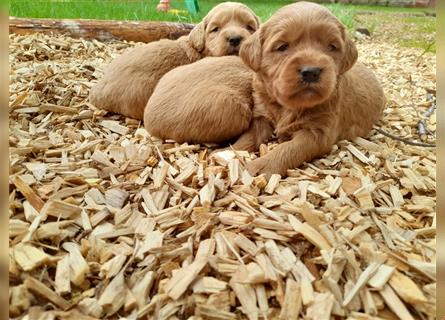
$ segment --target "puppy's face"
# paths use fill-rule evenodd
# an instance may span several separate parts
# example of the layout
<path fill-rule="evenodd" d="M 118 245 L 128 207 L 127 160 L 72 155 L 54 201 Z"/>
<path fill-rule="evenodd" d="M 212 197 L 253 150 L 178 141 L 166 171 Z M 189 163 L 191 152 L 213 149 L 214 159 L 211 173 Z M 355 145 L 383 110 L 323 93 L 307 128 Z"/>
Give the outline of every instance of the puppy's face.
<path fill-rule="evenodd" d="M 194 47 L 203 52 L 204 56 L 215 56 L 238 55 L 240 46 L 246 38 L 250 37 L 259 27 L 259 21 L 257 16 L 246 6 L 242 4 L 234 2 L 224 2 L 214 7 L 207 15 L 200 24 L 195 27 L 190 34 L 190 38 Z"/>
<path fill-rule="evenodd" d="M 331 95 L 335 88 L 337 77 L 352 67 L 357 58 L 357 51 L 351 40 L 347 37 L 344 26 L 334 17 L 328 9 L 314 3 L 300 2 L 282 8 L 249 39 L 242 46 L 240 55 L 244 62 L 261 76 L 268 94 L 285 107 L 294 109 L 309 108 L 326 101 Z"/>

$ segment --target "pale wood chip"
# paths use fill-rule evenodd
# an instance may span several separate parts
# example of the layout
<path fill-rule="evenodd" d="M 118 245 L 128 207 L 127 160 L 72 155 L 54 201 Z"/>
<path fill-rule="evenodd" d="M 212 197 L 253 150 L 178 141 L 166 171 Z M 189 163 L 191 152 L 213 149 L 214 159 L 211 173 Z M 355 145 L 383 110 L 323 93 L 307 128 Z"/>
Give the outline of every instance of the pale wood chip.
<path fill-rule="evenodd" d="M 314 301 L 312 305 L 307 308 L 307 318 L 313 320 L 327 320 L 331 319 L 331 314 L 335 300 L 333 295 L 328 292 L 324 293 L 315 293 Z"/>
<path fill-rule="evenodd" d="M 70 281 L 71 277 L 70 264 L 70 260 L 69 255 L 65 255 L 62 259 L 58 261 L 56 270 L 55 279 L 55 289 L 58 294 L 62 294 L 67 293 L 71 291 L 71 285 Z"/>
<path fill-rule="evenodd" d="M 12 181 L 16 187 L 23 195 L 29 202 L 35 210 L 39 211 L 43 208 L 45 204 L 41 198 L 35 193 L 33 189 L 26 184 L 19 176 L 15 176 L 12 180 Z"/>
<path fill-rule="evenodd" d="M 307 277 L 302 277 L 300 281 L 300 287 L 301 297 L 303 305 L 307 306 L 312 304 L 314 301 L 314 291 L 313 287 L 311 283 Z"/>
<path fill-rule="evenodd" d="M 236 320 L 237 318 L 236 314 L 233 313 L 228 311 L 221 310 L 211 306 L 212 305 L 198 305 L 195 310 L 195 314 L 201 317 L 196 319 L 197 320 L 201 319 L 218 320 Z M 190 317 L 189 320 L 195 320 Z"/>
<path fill-rule="evenodd" d="M 377 262 L 373 262 L 362 272 L 357 280 L 355 285 L 351 290 L 345 297 L 343 303 L 342 301 L 342 306 L 347 306 L 352 300 L 356 294 L 358 294 L 359 290 L 363 288 L 369 280 L 375 273 L 378 269 L 380 267 L 381 263 Z"/>
<path fill-rule="evenodd" d="M 193 262 L 192 264 L 177 271 L 174 275 L 168 282 L 165 286 L 165 291 L 168 295 L 170 297 L 175 300 L 178 300 L 182 294 L 186 291 L 189 285 L 190 285 L 207 263 L 207 259 L 200 259 Z"/>
<path fill-rule="evenodd" d="M 268 183 L 264 189 L 265 192 L 269 194 L 273 194 L 281 179 L 281 175 L 277 174 L 272 174 L 270 178 L 269 179 Z"/>
<path fill-rule="evenodd" d="M 9 314 L 14 317 L 18 316 L 23 312 L 29 310 L 31 303 L 31 299 L 30 294 L 25 284 L 20 285 L 16 286 L 10 288 L 9 305 Z"/>
<path fill-rule="evenodd" d="M 250 240 L 245 236 L 241 233 L 237 235 L 234 240 L 236 244 L 236 245 L 249 254 L 253 257 L 256 255 L 259 250 L 255 243 Z"/>
<path fill-rule="evenodd" d="M 350 144 L 345 147 L 356 157 L 356 158 L 365 164 L 371 164 L 371 160 L 359 150 L 354 146 Z"/>
<path fill-rule="evenodd" d="M 393 266 L 389 266 L 385 264 L 382 264 L 378 269 L 374 275 L 369 279 L 368 284 L 372 287 L 381 290 L 391 277 L 395 269 Z"/>
<path fill-rule="evenodd" d="M 100 267 L 100 271 L 99 276 L 103 278 L 112 278 L 120 272 L 126 260 L 126 256 L 121 254 L 119 254 L 114 257 L 105 263 Z"/>
<path fill-rule="evenodd" d="M 279 317 L 281 319 L 287 319 L 291 320 L 293 319 L 298 320 L 301 307 L 301 294 L 300 287 L 297 282 L 289 278 L 286 281 L 286 286 L 285 297 L 284 301 Z"/>
<path fill-rule="evenodd" d="M 142 308 L 146 304 L 149 299 L 149 294 L 152 287 L 156 278 L 156 272 L 152 271 L 147 271 L 149 272 L 146 272 L 142 279 L 135 284 L 131 289 L 131 291 L 135 298 L 139 307 L 140 308 Z"/>
<path fill-rule="evenodd" d="M 383 289 L 379 291 L 379 292 L 383 298 L 387 306 L 402 320 L 414 320 L 413 316 L 411 314 L 403 303 L 388 284 L 386 284 Z"/>
<path fill-rule="evenodd" d="M 103 313 L 103 309 L 96 298 L 89 298 L 87 297 L 78 303 L 77 307 L 76 307 L 81 313 L 89 315 L 96 318 L 100 318 Z"/>
<path fill-rule="evenodd" d="M 80 214 L 82 209 L 78 206 L 70 204 L 64 201 L 58 200 L 48 200 L 45 204 L 40 213 L 44 216 L 53 216 L 59 218 L 66 219 L 77 218 Z"/>
<path fill-rule="evenodd" d="M 48 262 L 50 258 L 50 256 L 41 250 L 40 250 L 33 246 L 27 244 L 19 243 L 13 247 L 13 256 L 16 263 L 25 271 L 29 271 L 39 266 Z"/>
<path fill-rule="evenodd" d="M 60 296 L 47 286 L 43 283 L 36 279 L 32 277 L 25 278 L 24 284 L 28 290 L 33 292 L 52 302 L 63 310 L 70 308 L 70 303 L 66 300 Z"/>
<path fill-rule="evenodd" d="M 412 305 L 416 305 L 428 302 L 427 301 L 426 297 L 413 280 L 402 273 L 396 270 L 392 274 L 389 280 L 389 283 L 392 288 L 403 301 Z"/>
<path fill-rule="evenodd" d="M 293 228 L 296 232 L 300 233 L 313 244 L 321 249 L 326 250 L 330 250 L 331 246 L 318 231 L 313 228 L 307 223 L 302 223 L 296 218 L 293 215 L 289 214 L 288 217 L 290 223 Z"/>
<path fill-rule="evenodd" d="M 108 317 L 114 314 L 124 305 L 126 294 L 126 287 L 123 272 L 118 273 L 113 279 L 104 290 L 101 295 L 98 301 L 98 304 L 103 307 L 104 311 L 105 311 Z"/>
<path fill-rule="evenodd" d="M 118 121 L 108 120 L 102 120 L 101 123 L 101 125 L 105 128 L 109 129 L 111 131 L 117 133 L 121 135 L 125 135 L 127 134 L 129 130 L 128 128 L 121 125 L 120 125 Z"/>
<path fill-rule="evenodd" d="M 241 304 L 242 308 L 242 312 L 246 315 L 249 320 L 254 320 L 258 319 L 259 313 L 258 309 L 257 304 L 256 294 L 254 289 L 251 285 L 247 284 L 242 284 L 237 282 L 232 279 L 229 283 L 236 295 Z"/>
<path fill-rule="evenodd" d="M 61 246 L 69 252 L 70 272 L 70 279 L 75 285 L 80 286 L 84 282 L 86 275 L 90 270 L 90 268 L 87 262 L 82 255 L 79 246 L 75 243 L 70 242 L 66 242 Z"/>
<path fill-rule="evenodd" d="M 282 271 L 285 274 L 290 271 L 292 267 L 288 261 L 282 256 L 280 251 L 278 247 L 275 242 L 275 241 L 271 240 L 267 240 L 265 243 L 265 249 L 275 268 Z"/>
<path fill-rule="evenodd" d="M 112 188 L 114 189 L 110 189 L 105 192 L 105 203 L 115 208 L 122 208 L 124 205 L 129 196 L 128 192 L 124 190 L 116 188 Z"/>
<path fill-rule="evenodd" d="M 227 283 L 223 281 L 217 279 L 213 277 L 202 277 L 195 281 L 192 287 L 194 293 L 215 293 L 220 292 L 226 289 L 227 285 Z"/>

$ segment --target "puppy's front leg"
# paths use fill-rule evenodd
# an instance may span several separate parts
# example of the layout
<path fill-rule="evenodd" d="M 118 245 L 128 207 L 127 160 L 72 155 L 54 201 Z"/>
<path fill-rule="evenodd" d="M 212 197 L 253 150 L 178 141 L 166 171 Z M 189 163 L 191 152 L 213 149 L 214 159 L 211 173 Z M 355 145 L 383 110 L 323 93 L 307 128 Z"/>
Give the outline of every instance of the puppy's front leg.
<path fill-rule="evenodd" d="M 247 169 L 252 176 L 261 173 L 265 173 L 268 177 L 272 174 L 278 174 L 285 175 L 288 169 L 295 168 L 299 166 L 304 162 L 329 152 L 334 142 L 327 134 L 316 130 L 303 129 L 296 132 L 291 140 L 280 144 L 267 154 L 264 156 L 247 163 Z"/>
<path fill-rule="evenodd" d="M 247 131 L 242 134 L 234 144 L 233 147 L 236 150 L 245 150 L 251 152 L 258 150 L 259 146 L 266 141 L 272 136 L 273 132 L 273 128 L 271 123 L 266 118 L 262 117 L 257 117 L 252 120 L 251 125 Z"/>

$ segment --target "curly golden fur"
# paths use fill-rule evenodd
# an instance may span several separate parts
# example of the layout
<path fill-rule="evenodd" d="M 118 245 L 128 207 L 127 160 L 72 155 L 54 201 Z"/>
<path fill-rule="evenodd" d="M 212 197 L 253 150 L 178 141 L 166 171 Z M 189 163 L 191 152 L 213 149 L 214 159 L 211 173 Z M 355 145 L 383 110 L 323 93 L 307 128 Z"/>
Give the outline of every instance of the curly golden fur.
<path fill-rule="evenodd" d="M 162 77 L 148 102 L 144 112 L 144 125 L 149 133 L 162 139 L 173 139 L 178 142 L 191 142 L 195 143 L 216 142 L 226 142 L 239 136 L 249 127 L 252 116 L 253 99 L 252 94 L 252 84 L 253 72 L 236 56 L 229 56 L 225 57 L 207 57 L 195 63 L 175 68 Z"/>
<path fill-rule="evenodd" d="M 246 6 L 240 3 L 232 2 L 224 2 L 214 7 L 199 24 L 195 26 L 188 36 L 184 36 L 176 40 L 165 39 L 143 45 L 126 52 L 114 60 L 105 70 L 104 75 L 92 89 L 89 97 L 91 102 L 97 107 L 137 119 L 142 119 L 145 106 L 160 78 L 169 71 L 179 66 L 192 63 L 204 57 L 211 56 L 237 55 L 242 42 L 258 28 L 259 24 L 258 17 Z"/>
<path fill-rule="evenodd" d="M 299 2 L 281 8 L 248 39 L 243 44 L 240 50 L 240 57 L 255 73 L 253 85 L 254 95 L 254 116 L 251 127 L 233 144 L 236 149 L 255 150 L 275 133 L 281 143 L 267 154 L 248 163 L 247 169 L 252 174 L 264 173 L 268 175 L 275 173 L 285 175 L 288 169 L 300 166 L 303 162 L 310 161 L 329 152 L 337 141 L 367 135 L 373 126 L 380 118 L 385 102 L 385 98 L 381 87 L 371 70 L 357 62 L 357 50 L 340 21 L 326 8 L 316 4 L 307 2 Z"/>

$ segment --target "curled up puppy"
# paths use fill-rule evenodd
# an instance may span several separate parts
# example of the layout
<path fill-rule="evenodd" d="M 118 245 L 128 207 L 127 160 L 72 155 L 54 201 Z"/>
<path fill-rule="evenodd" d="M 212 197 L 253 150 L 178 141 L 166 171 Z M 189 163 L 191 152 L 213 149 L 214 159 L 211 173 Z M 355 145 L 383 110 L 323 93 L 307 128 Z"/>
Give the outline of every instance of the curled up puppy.
<path fill-rule="evenodd" d="M 190 34 L 175 40 L 165 39 L 143 45 L 126 52 L 114 60 L 104 71 L 104 75 L 92 89 L 89 97 L 91 102 L 97 107 L 137 119 L 142 119 L 145 106 L 160 78 L 169 71 L 179 66 L 192 63 L 208 56 L 214 56 L 237 55 L 242 42 L 254 32 L 259 26 L 258 17 L 246 6 L 240 3 L 232 2 L 224 2 L 214 7 L 199 24 L 194 27 Z"/>
<path fill-rule="evenodd" d="M 254 151 L 275 134 L 280 143 L 267 154 L 248 163 L 247 168 L 252 175 L 263 173 L 267 175 L 276 173 L 285 175 L 288 169 L 298 167 L 303 163 L 330 152 L 334 144 L 340 140 L 366 136 L 380 117 L 385 103 L 385 98 L 381 87 L 373 72 L 360 63 L 356 63 L 358 53 L 355 46 L 348 36 L 342 23 L 326 8 L 317 4 L 306 2 L 299 2 L 281 8 L 244 43 L 240 50 L 240 57 L 255 73 L 253 82 L 254 100 L 253 119 L 250 127 L 234 144 L 234 149 Z"/>
<path fill-rule="evenodd" d="M 144 125 L 149 133 L 163 139 L 172 139 L 178 142 L 204 143 L 209 142 L 217 143 L 228 142 L 236 138 L 249 128 L 252 116 L 253 99 L 252 94 L 252 84 L 253 72 L 241 60 L 238 56 L 228 56 L 226 57 L 208 57 L 191 64 L 175 68 L 162 77 L 148 102 L 144 112 Z"/>

